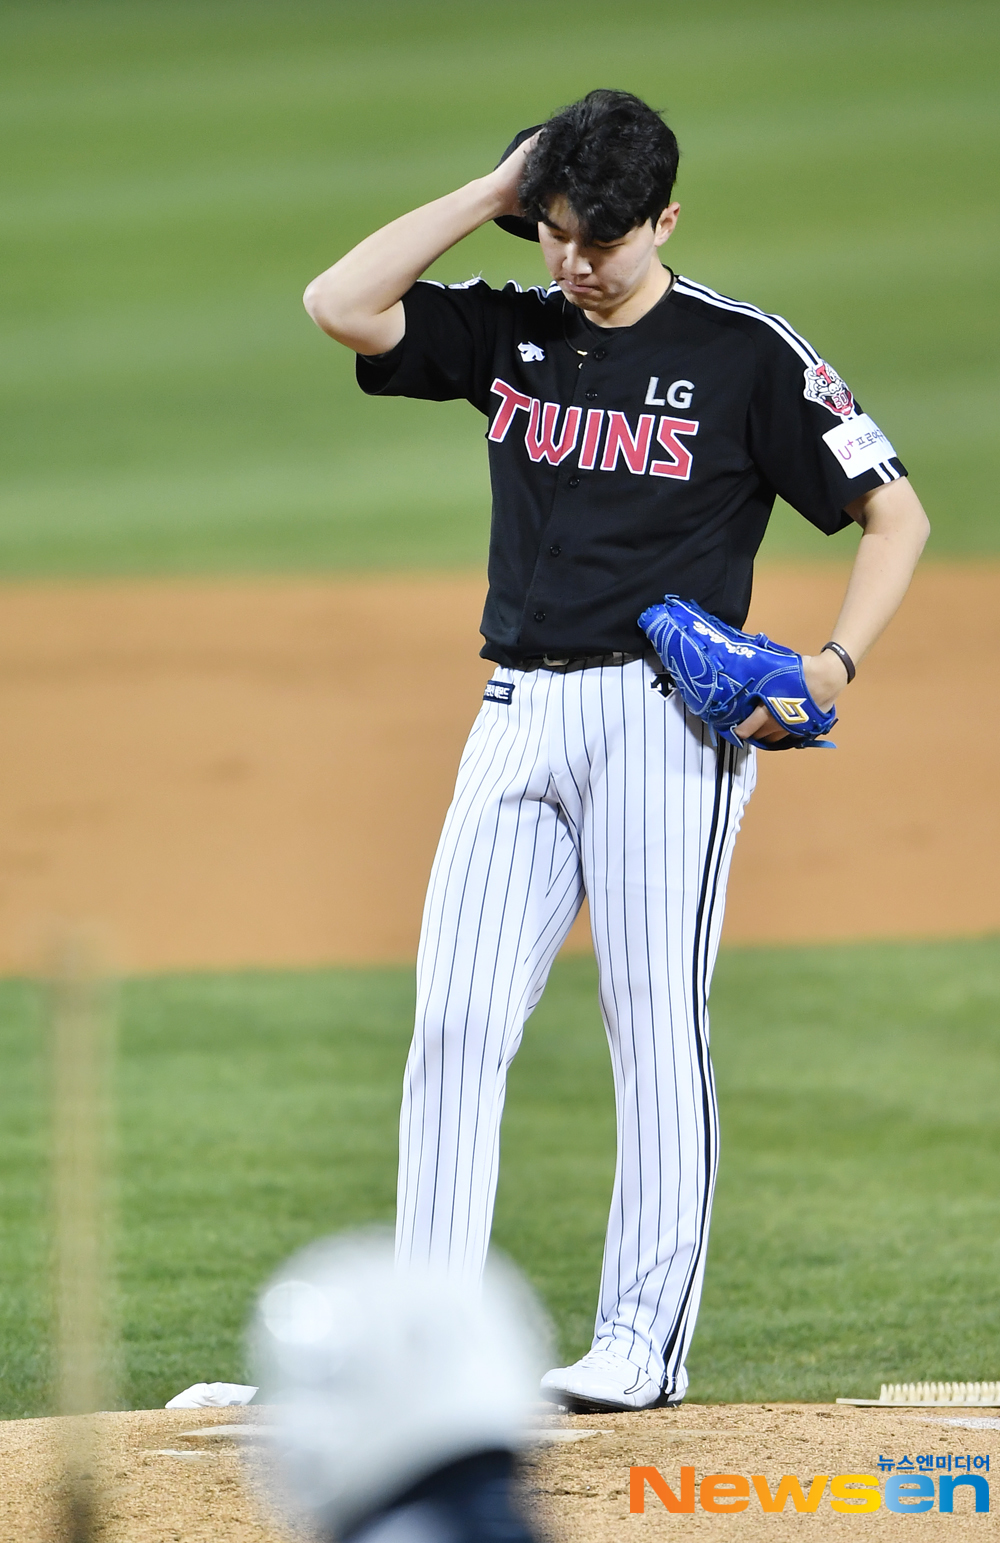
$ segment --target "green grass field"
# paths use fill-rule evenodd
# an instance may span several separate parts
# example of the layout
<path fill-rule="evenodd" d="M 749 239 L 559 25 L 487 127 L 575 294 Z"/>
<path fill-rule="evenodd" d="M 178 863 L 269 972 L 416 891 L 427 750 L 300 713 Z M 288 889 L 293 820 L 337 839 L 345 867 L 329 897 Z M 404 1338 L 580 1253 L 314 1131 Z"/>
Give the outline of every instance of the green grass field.
<path fill-rule="evenodd" d="M 723 1121 L 723 1156 L 705 1298 L 690 1366 L 693 1400 L 819 1399 L 876 1393 L 881 1379 L 996 1377 L 997 1277 L 1000 1266 L 1000 941 L 722 952 L 713 997 L 713 1037 Z M 340 971 L 307 974 L 182 977 L 129 983 L 124 990 L 120 1079 L 120 1278 L 124 1404 L 156 1406 L 191 1381 L 245 1378 L 240 1334 L 254 1291 L 291 1248 L 322 1233 L 392 1214 L 398 1084 L 410 1028 L 410 972 Z M 593 962 L 576 957 L 559 963 L 513 1066 L 495 1238 L 526 1270 L 550 1305 L 568 1356 L 589 1343 L 613 1159 L 613 1118 L 609 1064 L 596 1007 Z M 46 1254 L 40 1000 L 28 985 L 0 985 L 3 1048 L 0 1243 L 5 1263 L 0 1300 L 0 1412 L 16 1416 L 45 1410 L 48 1398 Z"/>
<path fill-rule="evenodd" d="M 889 0 L 824 7 L 797 0 L 707 0 L 695 7 L 645 0 L 614 6 L 579 0 L 571 12 L 515 1 L 493 8 L 467 0 L 283 0 L 9 0 L 0 19 L 0 229 L 0 390 L 4 428 L 0 465 L 0 575 L 463 565 L 483 561 L 488 502 L 479 419 L 468 406 L 366 401 L 354 388 L 350 358 L 313 329 L 298 301 L 305 282 L 375 225 L 486 170 L 514 131 L 599 83 L 632 88 L 668 110 L 682 144 L 682 225 L 669 254 L 682 271 L 786 314 L 846 376 L 906 459 L 935 524 L 933 555 L 1000 551 L 994 494 L 1000 463 L 995 423 L 999 312 L 993 300 L 1000 223 L 995 192 L 1000 130 L 994 104 L 1000 13 L 988 0 Z M 537 252 L 489 227 L 440 261 L 439 277 L 541 280 Z M 816 556 L 845 552 L 787 513 L 776 521 L 766 551 Z"/>

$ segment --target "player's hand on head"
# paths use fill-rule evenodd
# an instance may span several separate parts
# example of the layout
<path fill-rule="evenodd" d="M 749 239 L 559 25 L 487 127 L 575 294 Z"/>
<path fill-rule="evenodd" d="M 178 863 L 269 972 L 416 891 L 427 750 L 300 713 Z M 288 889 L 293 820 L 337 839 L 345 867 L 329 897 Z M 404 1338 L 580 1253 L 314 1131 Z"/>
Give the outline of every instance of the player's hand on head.
<path fill-rule="evenodd" d="M 539 130 L 514 150 L 488 177 L 498 200 L 497 215 L 520 216 L 522 212 L 518 197 L 518 187 L 524 168 L 525 159 L 538 139 Z"/>

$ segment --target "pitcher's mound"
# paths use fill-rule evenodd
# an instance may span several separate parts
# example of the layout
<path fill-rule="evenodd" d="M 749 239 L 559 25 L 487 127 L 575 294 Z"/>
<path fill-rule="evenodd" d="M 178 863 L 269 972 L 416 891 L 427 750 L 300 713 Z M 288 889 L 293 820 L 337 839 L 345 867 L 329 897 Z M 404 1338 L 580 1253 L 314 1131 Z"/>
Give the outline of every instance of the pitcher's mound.
<path fill-rule="evenodd" d="M 679 1409 L 634 1414 L 572 1417 L 562 1422 L 567 1432 L 595 1431 L 595 1435 L 535 1447 L 524 1464 L 525 1502 L 552 1543 L 614 1543 L 625 1536 L 771 1538 L 788 1527 L 807 1529 L 818 1539 L 840 1534 L 861 1539 L 907 1527 L 906 1519 L 886 1509 L 845 1513 L 832 1509 L 834 1478 L 845 1475 L 869 1475 L 868 1502 L 883 1493 L 887 1476 L 878 1464 L 908 1459 L 917 1477 L 933 1475 L 934 1506 L 923 1515 L 923 1530 L 952 1527 L 949 1537 L 967 1536 L 970 1527 L 989 1523 L 975 1515 L 974 1485 L 955 1488 L 953 1515 L 940 1512 L 940 1476 L 978 1475 L 989 1484 L 1000 1449 L 1000 1421 L 984 1410 L 867 1410 L 815 1405 L 684 1406 Z M 194 1411 L 157 1410 L 101 1415 L 96 1422 L 100 1452 L 95 1466 L 101 1497 L 101 1537 L 108 1543 L 285 1543 L 286 1533 L 264 1514 L 244 1484 L 239 1450 L 247 1441 L 231 1428 L 266 1422 L 267 1410 L 226 1409 Z M 59 1452 L 67 1421 L 35 1419 L 0 1423 L 0 1537 L 24 1543 L 46 1543 L 58 1536 Z M 694 1510 L 672 1515 L 649 1482 L 643 1483 L 644 1513 L 630 1512 L 630 1469 L 653 1468 L 679 1501 L 694 1496 Z M 752 1479 L 763 1475 L 771 1498 L 785 1474 L 797 1477 L 804 1500 L 816 1499 L 816 1510 L 798 1513 L 790 1496 L 780 1514 L 767 1514 Z M 735 1518 L 705 1509 L 705 1501 L 740 1505 L 740 1488 L 750 1496 Z M 714 1474 L 721 1480 L 714 1490 L 703 1481 Z M 694 1491 L 682 1469 L 694 1469 Z"/>

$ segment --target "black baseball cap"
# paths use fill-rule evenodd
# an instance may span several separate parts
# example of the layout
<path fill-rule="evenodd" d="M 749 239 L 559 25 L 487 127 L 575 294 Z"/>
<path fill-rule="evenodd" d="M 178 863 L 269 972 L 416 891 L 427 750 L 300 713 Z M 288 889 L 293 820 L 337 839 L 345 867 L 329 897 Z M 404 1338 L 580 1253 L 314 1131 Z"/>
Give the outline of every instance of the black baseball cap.
<path fill-rule="evenodd" d="M 494 222 L 507 233 L 538 243 L 537 222 L 530 221 L 520 216 L 505 215 L 496 218 Z M 520 131 L 504 151 L 497 164 L 499 166 L 525 141 L 539 131 L 545 125 L 536 125 Z"/>

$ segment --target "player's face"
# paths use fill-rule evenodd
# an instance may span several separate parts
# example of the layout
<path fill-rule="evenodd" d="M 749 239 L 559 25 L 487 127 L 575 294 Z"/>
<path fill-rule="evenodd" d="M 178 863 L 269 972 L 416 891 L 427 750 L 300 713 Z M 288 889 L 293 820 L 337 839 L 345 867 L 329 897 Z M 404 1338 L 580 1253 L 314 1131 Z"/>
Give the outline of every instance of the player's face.
<path fill-rule="evenodd" d="M 551 275 L 569 301 L 585 310 L 600 314 L 618 309 L 640 291 L 658 267 L 657 250 L 668 238 L 676 223 L 679 205 L 673 204 L 663 211 L 655 227 L 648 220 L 614 242 L 582 241 L 578 221 L 564 196 L 554 198 L 538 228 L 543 257 Z"/>

